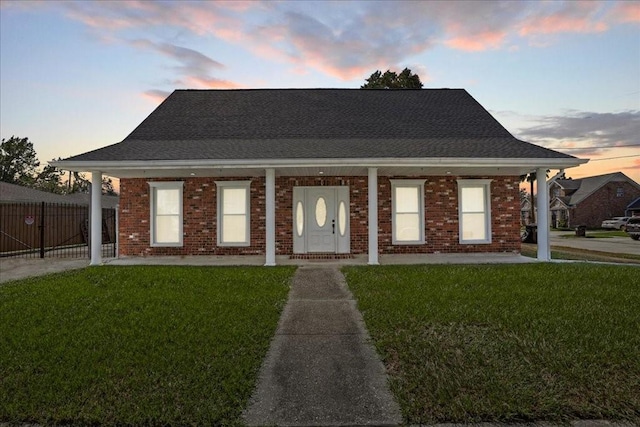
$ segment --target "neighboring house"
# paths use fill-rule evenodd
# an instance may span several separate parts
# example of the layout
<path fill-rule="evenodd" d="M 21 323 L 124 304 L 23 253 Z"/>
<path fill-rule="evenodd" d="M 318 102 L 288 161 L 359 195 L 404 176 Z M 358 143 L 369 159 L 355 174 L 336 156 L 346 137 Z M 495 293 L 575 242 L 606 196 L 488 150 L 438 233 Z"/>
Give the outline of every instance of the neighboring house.
<path fill-rule="evenodd" d="M 520 204 L 520 221 L 521 225 L 528 225 L 531 221 L 531 209 L 534 208 L 534 214 L 537 214 L 534 207 L 531 202 L 530 196 L 528 193 L 525 197 L 521 197 Z"/>
<path fill-rule="evenodd" d="M 369 264 L 378 264 L 378 254 L 520 252 L 520 217 L 519 176 L 531 172 L 574 167 L 587 161 L 517 140 L 463 89 L 390 90 L 314 89 L 264 89 L 260 90 L 176 90 L 122 142 L 52 163 L 67 170 L 91 172 L 93 182 L 104 174 L 120 178 L 119 255 L 124 256 L 178 255 L 264 255 L 266 265 L 275 265 L 277 256 L 308 258 L 342 258 L 366 253 Z M 548 259 L 548 227 L 541 226 L 542 232 L 539 258 Z M 92 263 L 100 262 L 99 247 L 94 248 Z M 537 200 L 548 209 L 547 197 Z"/>
<path fill-rule="evenodd" d="M 588 227 L 599 227 L 604 220 L 617 216 L 624 216 L 627 208 L 631 201 L 640 197 L 640 185 L 621 172 L 576 179 L 567 179 L 563 174 L 552 179 L 549 186 L 551 217 L 552 227 L 574 227 L 580 225 L 584 225 Z"/>
<path fill-rule="evenodd" d="M 625 212 L 625 216 L 640 216 L 640 197 L 639 197 L 633 201 L 628 205 L 627 206 Z"/>

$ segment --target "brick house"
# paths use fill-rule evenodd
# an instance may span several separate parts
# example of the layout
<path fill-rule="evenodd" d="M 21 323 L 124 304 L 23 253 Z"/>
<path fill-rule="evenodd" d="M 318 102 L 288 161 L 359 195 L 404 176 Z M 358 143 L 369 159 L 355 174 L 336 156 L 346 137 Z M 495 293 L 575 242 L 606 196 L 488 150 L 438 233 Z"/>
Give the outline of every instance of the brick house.
<path fill-rule="evenodd" d="M 538 170 L 571 168 L 587 161 L 517 140 L 463 89 L 392 90 L 304 89 L 264 89 L 260 90 L 176 90 L 120 143 L 59 161 L 54 165 L 69 170 L 90 171 L 94 180 L 105 174 L 120 178 L 119 256 L 185 255 L 265 255 L 265 265 L 276 265 L 276 257 L 337 258 L 367 255 L 369 264 L 377 264 L 379 254 L 499 252 L 520 253 L 520 220 L 519 175 Z M 548 244 L 538 256 L 548 259 Z M 548 207 L 547 197 L 538 202 Z"/>
<path fill-rule="evenodd" d="M 640 185 L 621 172 L 576 179 L 567 178 L 562 174 L 551 179 L 549 186 L 550 204 L 552 227 L 574 227 L 580 225 L 596 228 L 605 220 L 617 216 L 625 216 L 625 211 L 631 202 L 640 196 Z"/>

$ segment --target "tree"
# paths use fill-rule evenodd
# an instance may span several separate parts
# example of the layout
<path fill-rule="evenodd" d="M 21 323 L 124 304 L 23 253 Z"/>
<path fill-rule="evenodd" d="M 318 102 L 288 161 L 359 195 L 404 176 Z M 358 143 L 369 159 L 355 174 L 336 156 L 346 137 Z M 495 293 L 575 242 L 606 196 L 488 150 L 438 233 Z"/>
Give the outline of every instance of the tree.
<path fill-rule="evenodd" d="M 62 172 L 53 166 L 47 165 L 36 175 L 35 182 L 33 187 L 39 190 L 59 194 L 65 194 L 65 189 L 64 185 L 62 182 Z"/>
<path fill-rule="evenodd" d="M 0 181 L 28 186 L 32 186 L 34 182 L 36 170 L 39 165 L 33 145 L 27 138 L 21 138 L 13 136 L 7 140 L 2 139 L 0 146 Z"/>
<path fill-rule="evenodd" d="M 74 172 L 70 172 L 70 176 L 68 184 L 68 194 L 75 193 L 90 193 L 90 181 L 85 178 L 84 174 L 78 172 L 72 171 Z"/>
<path fill-rule="evenodd" d="M 423 85 L 418 75 L 412 73 L 410 69 L 405 68 L 399 75 L 392 71 L 388 70 L 383 74 L 378 70 L 376 71 L 367 79 L 365 84 L 361 86 L 361 89 L 421 89 Z"/>
<path fill-rule="evenodd" d="M 113 196 L 117 196 L 119 194 L 114 190 L 112 179 L 106 176 L 102 178 L 102 194 L 107 195 Z"/>

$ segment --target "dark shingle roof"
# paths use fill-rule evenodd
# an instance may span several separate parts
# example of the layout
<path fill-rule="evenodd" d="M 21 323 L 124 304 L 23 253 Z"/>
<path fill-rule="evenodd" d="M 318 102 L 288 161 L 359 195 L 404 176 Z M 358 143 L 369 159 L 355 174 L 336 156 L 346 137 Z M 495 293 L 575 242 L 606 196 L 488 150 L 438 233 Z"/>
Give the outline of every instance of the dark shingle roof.
<path fill-rule="evenodd" d="M 558 183 L 569 189 L 575 189 L 576 191 L 569 195 L 567 205 L 575 206 L 582 201 L 609 182 L 629 182 L 630 184 L 640 188 L 640 185 L 621 172 L 616 172 L 607 174 L 588 177 L 572 180 L 557 180 Z"/>
<path fill-rule="evenodd" d="M 334 89 L 258 89 L 254 90 L 176 90 L 128 136 L 120 143 L 67 159 L 73 161 L 237 159 L 360 158 L 395 158 L 428 157 L 473 158 L 573 158 L 567 155 L 517 140 L 463 89 L 386 90 Z"/>
<path fill-rule="evenodd" d="M 631 210 L 636 210 L 640 209 L 640 197 L 638 197 L 638 198 L 631 202 L 626 208 L 626 209 Z"/>

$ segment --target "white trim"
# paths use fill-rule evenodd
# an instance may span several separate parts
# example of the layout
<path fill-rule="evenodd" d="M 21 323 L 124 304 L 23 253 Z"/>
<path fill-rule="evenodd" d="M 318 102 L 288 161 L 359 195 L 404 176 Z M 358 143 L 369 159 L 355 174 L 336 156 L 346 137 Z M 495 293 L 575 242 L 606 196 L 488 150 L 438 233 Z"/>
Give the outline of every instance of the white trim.
<path fill-rule="evenodd" d="M 251 237 L 250 234 L 251 229 L 250 226 L 251 221 L 250 216 L 251 193 L 250 190 L 251 180 L 247 180 L 245 181 L 215 181 L 217 188 L 217 245 L 221 247 L 245 247 L 250 246 Z M 222 242 L 223 213 L 223 197 L 224 189 L 228 188 L 238 188 L 246 190 L 246 205 L 245 210 L 246 214 L 245 225 L 246 240 L 243 242 Z"/>
<path fill-rule="evenodd" d="M 90 265 L 100 265 L 102 262 L 102 173 L 99 171 L 92 171 L 91 174 L 91 227 L 90 231 L 91 253 L 91 258 Z"/>
<path fill-rule="evenodd" d="M 392 210 L 391 213 L 392 237 L 392 245 L 419 245 L 425 243 L 425 208 L 424 189 L 425 179 L 390 179 L 391 187 Z M 402 240 L 398 240 L 395 232 L 396 212 L 396 204 L 395 189 L 399 187 L 412 188 L 418 188 L 418 211 L 417 213 L 419 217 L 419 239 L 411 241 Z"/>
<path fill-rule="evenodd" d="M 377 172 L 377 168 L 373 167 L 369 167 L 368 170 L 368 265 L 379 265 L 378 256 L 378 195 Z"/>
<path fill-rule="evenodd" d="M 183 247 L 183 224 L 184 220 L 183 199 L 183 195 L 184 181 L 147 181 L 150 188 L 150 247 Z M 178 242 L 156 242 L 155 228 L 156 214 L 155 198 L 157 189 L 170 189 L 179 190 L 178 225 Z"/>
<path fill-rule="evenodd" d="M 491 179 L 458 179 L 458 212 L 459 234 L 459 244 L 490 244 L 492 241 L 492 229 L 491 225 L 492 221 L 491 210 Z M 474 188 L 483 188 L 484 202 L 484 208 L 485 220 L 484 222 L 486 239 L 470 239 L 468 240 L 463 238 L 463 222 L 462 217 L 463 213 L 462 206 L 463 202 L 462 197 L 462 192 L 463 188 Z"/>
<path fill-rule="evenodd" d="M 546 180 L 546 168 L 540 168 L 536 170 L 537 182 L 537 259 L 540 261 L 550 261 L 551 257 L 549 235 L 549 218 L 550 214 L 549 203 L 549 193 L 548 184 Z"/>
<path fill-rule="evenodd" d="M 271 168 L 265 170 L 265 222 L 265 266 L 276 266 L 275 255 L 275 170 Z"/>
<path fill-rule="evenodd" d="M 350 166 L 391 167 L 413 166 L 418 167 L 436 167 L 440 166 L 463 167 L 526 167 L 552 169 L 575 167 L 588 162 L 590 159 L 566 158 L 471 158 L 428 158 L 326 158 L 318 159 L 314 158 L 296 159 L 231 159 L 227 160 L 213 159 L 181 160 L 150 160 L 120 161 L 54 161 L 49 163 L 55 167 L 78 171 L 85 171 L 93 169 L 111 170 L 134 169 L 148 170 L 153 169 L 200 169 L 257 168 L 264 169 L 280 167 Z"/>

